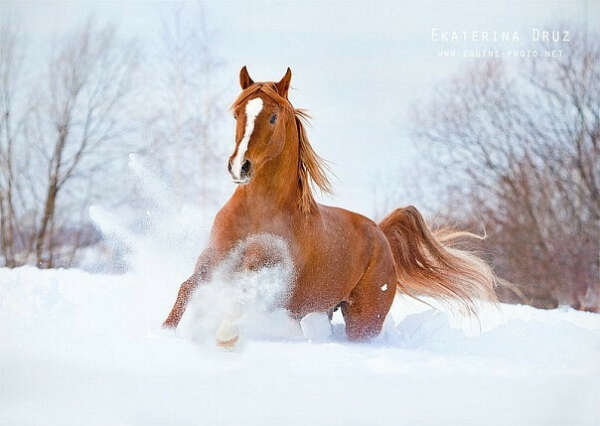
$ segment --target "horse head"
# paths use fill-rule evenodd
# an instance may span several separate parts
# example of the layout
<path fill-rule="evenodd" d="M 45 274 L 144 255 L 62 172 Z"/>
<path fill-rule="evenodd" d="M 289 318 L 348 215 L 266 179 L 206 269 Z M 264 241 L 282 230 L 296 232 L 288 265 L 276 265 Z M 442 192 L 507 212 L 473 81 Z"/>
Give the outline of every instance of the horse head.
<path fill-rule="evenodd" d="M 228 162 L 228 169 L 234 182 L 238 184 L 247 184 L 267 161 L 276 157 L 281 153 L 284 147 L 288 127 L 294 116 L 294 111 L 287 97 L 291 79 L 291 71 L 289 67 L 280 82 L 262 82 L 254 83 L 245 66 L 240 70 L 240 83 L 242 92 L 232 106 L 233 115 L 236 121 L 235 142 L 235 148 Z"/>

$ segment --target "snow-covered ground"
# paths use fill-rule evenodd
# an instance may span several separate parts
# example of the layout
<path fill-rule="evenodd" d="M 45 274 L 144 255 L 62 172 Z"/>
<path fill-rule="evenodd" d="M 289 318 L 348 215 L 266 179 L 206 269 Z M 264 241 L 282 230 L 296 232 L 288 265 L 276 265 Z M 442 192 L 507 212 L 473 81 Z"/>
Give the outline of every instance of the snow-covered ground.
<path fill-rule="evenodd" d="M 317 321 L 306 321 L 303 328 L 316 338 L 308 341 L 299 326 L 272 305 L 284 295 L 290 278 L 289 265 L 225 279 L 218 276 L 195 296 L 176 333 L 160 329 L 175 297 L 179 285 L 189 274 L 207 236 L 210 214 L 171 199 L 169 192 L 132 157 L 131 167 L 133 178 L 140 179 L 154 207 L 142 212 L 119 212 L 93 208 L 90 214 L 109 242 L 125 253 L 128 272 L 123 275 L 94 274 L 78 270 L 0 269 L 0 425 L 143 425 L 504 425 L 600 425 L 600 316 L 566 309 L 543 311 L 524 306 L 483 306 L 479 322 L 450 315 L 403 297 L 397 297 L 382 336 L 369 343 L 348 343 L 340 316 L 334 316 L 333 333 L 329 338 Z M 223 317 L 237 318 L 241 339 L 232 351 L 215 346 L 215 331 Z M 129 225 L 143 217 L 145 233 L 135 233 Z"/>
<path fill-rule="evenodd" d="M 153 270 L 117 276 L 93 274 L 76 270 L 41 271 L 29 266 L 14 270 L 0 269 L 0 425 L 324 425 L 435 424 L 504 425 L 599 425 L 600 418 L 600 316 L 566 309 L 543 311 L 524 306 L 483 307 L 481 327 L 398 297 L 384 334 L 373 342 L 358 344 L 347 342 L 339 318 L 334 318 L 334 335 L 325 341 L 307 342 L 282 313 L 270 314 L 260 321 L 255 316 L 235 351 L 219 350 L 211 339 L 197 340 L 203 328 L 199 315 L 187 315 L 178 334 L 161 331 L 160 325 L 173 300 L 178 283 Z M 264 327 L 265 335 L 255 332 Z"/>

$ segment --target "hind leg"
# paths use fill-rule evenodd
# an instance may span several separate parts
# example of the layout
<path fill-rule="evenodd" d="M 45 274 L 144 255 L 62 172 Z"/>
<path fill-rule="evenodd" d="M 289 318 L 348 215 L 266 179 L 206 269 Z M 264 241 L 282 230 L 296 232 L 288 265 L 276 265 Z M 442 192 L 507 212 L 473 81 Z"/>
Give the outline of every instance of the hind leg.
<path fill-rule="evenodd" d="M 392 256 L 383 245 L 374 256 L 373 260 L 360 280 L 350 294 L 349 300 L 342 304 L 342 312 L 346 326 L 346 334 L 350 340 L 362 340 L 377 336 L 380 332 L 387 314 L 393 301 L 396 290 L 396 274 Z"/>

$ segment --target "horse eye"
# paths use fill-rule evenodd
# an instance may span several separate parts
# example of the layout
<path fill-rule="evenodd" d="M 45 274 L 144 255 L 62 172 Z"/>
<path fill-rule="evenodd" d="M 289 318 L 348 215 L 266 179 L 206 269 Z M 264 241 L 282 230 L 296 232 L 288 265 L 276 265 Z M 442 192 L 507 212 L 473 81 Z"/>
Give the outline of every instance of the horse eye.
<path fill-rule="evenodd" d="M 275 114 L 273 114 L 270 119 L 271 120 L 269 120 L 271 124 L 274 124 L 275 123 L 277 119 L 277 115 Z"/>

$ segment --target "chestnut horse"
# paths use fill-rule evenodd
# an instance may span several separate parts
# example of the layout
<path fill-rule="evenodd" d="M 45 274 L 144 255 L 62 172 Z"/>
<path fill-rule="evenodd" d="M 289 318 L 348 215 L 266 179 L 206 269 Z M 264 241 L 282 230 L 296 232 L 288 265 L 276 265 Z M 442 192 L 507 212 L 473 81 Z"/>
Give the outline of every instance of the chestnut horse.
<path fill-rule="evenodd" d="M 279 82 L 254 82 L 244 66 L 240 73 L 241 94 L 231 107 L 236 121 L 235 148 L 228 162 L 229 173 L 237 186 L 232 196 L 215 217 L 208 246 L 199 257 L 193 275 L 181 285 L 176 301 L 163 326 L 176 327 L 195 288 L 210 279 L 211 273 L 235 246 L 256 234 L 273 234 L 287 242 L 295 270 L 295 279 L 285 307 L 293 317 L 299 319 L 309 313 L 324 312 L 330 315 L 336 307 L 341 307 L 348 339 L 363 339 L 378 335 L 397 290 L 413 296 L 426 296 L 446 300 L 458 300 L 467 311 L 475 312 L 475 298 L 495 299 L 493 273 L 485 263 L 470 253 L 450 247 L 455 239 L 469 234 L 449 231 L 434 232 L 429 229 L 419 212 L 412 206 L 395 210 L 379 224 L 359 214 L 339 208 L 318 204 L 314 199 L 311 184 L 327 192 L 331 187 L 324 169 L 324 161 L 312 150 L 302 122 L 308 117 L 302 110 L 294 109 L 288 98 L 291 76 L 290 68 Z M 269 262 L 268 250 L 258 246 L 248 246 L 242 264 L 254 269 Z"/>

